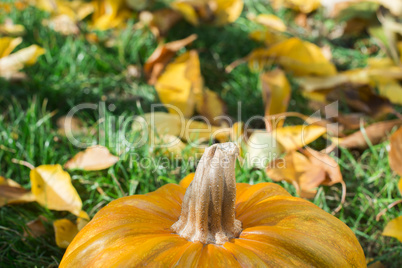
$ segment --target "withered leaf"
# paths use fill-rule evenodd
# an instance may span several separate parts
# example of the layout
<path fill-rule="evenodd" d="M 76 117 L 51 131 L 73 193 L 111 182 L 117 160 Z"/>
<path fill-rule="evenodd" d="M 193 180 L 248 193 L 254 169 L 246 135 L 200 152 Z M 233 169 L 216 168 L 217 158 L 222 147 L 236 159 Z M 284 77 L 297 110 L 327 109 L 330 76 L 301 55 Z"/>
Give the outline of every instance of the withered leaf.
<path fill-rule="evenodd" d="M 155 84 L 157 79 L 160 75 L 166 66 L 176 53 L 179 50 L 194 41 L 198 36 L 194 34 L 183 39 L 159 45 L 157 48 L 147 60 L 144 66 L 144 71 L 146 76 L 148 80 L 148 84 L 152 85 Z"/>
<path fill-rule="evenodd" d="M 60 165 L 41 165 L 31 170 L 30 175 L 32 191 L 36 198 L 36 201 L 41 205 L 49 209 L 61 211 L 69 211 L 75 215 L 79 215 L 82 206 L 82 202 L 76 190 L 71 183 L 71 178 L 69 174 L 63 170 Z"/>
<path fill-rule="evenodd" d="M 371 144 L 375 145 L 379 143 L 391 133 L 394 128 L 399 126 L 402 124 L 402 120 L 396 119 L 398 120 L 393 120 L 380 122 L 372 124 L 364 128 L 364 131 L 360 130 L 344 138 L 342 138 L 336 141 L 340 147 L 348 148 L 365 149 L 369 147 L 369 145 L 366 140 L 366 136 Z"/>
<path fill-rule="evenodd" d="M 396 132 L 391 135 L 390 140 L 390 144 L 389 159 L 390 167 L 400 176 L 402 176 L 402 128 L 399 128 Z M 400 183 L 401 184 L 402 180 Z"/>
<path fill-rule="evenodd" d="M 81 169 L 89 171 L 101 170 L 106 169 L 114 165 L 119 159 L 117 156 L 112 155 L 106 147 L 97 145 L 99 146 L 93 146 L 86 149 L 85 151 L 77 153 L 74 157 L 67 162 L 64 167 L 68 169 Z"/>
<path fill-rule="evenodd" d="M 55 233 L 55 238 L 57 246 L 61 248 L 67 248 L 79 231 L 76 224 L 75 224 L 71 221 L 67 219 L 61 219 L 53 222 L 53 225 Z"/>

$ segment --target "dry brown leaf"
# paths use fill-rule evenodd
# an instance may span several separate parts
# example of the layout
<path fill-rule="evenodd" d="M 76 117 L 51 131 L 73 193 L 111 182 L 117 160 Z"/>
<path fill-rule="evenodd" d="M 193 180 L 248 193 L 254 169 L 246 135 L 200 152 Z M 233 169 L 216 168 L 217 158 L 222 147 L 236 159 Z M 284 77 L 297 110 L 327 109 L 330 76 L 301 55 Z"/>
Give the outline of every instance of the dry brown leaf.
<path fill-rule="evenodd" d="M 402 128 L 399 128 L 396 132 L 391 135 L 390 140 L 390 141 L 389 162 L 392 169 L 394 171 L 400 176 L 402 176 Z M 402 195 L 402 189 L 401 191 L 400 189 L 401 193 Z M 402 181 L 400 181 L 401 185 Z"/>
<path fill-rule="evenodd" d="M 265 109 L 265 116 L 273 115 L 286 112 L 289 102 L 291 94 L 291 87 L 283 71 L 279 69 L 261 74 L 260 78 L 262 86 L 262 95 L 264 103 Z M 274 127 L 282 127 L 284 120 L 280 120 Z"/>
<path fill-rule="evenodd" d="M 399 126 L 402 124 L 402 120 L 393 120 L 380 122 L 372 124 L 365 128 L 346 137 L 345 138 L 335 139 L 333 140 L 340 146 L 346 148 L 350 148 L 365 149 L 369 147 L 369 145 L 366 140 L 366 137 L 372 145 L 376 145 L 386 138 L 389 133 L 391 133 L 394 128 Z"/>
<path fill-rule="evenodd" d="M 114 165 L 119 159 L 117 156 L 112 155 L 106 147 L 97 145 L 98 146 L 93 146 L 88 148 L 84 151 L 78 153 L 64 165 L 65 168 L 70 169 L 81 169 L 89 171 L 93 171 L 106 169 Z"/>
<path fill-rule="evenodd" d="M 341 183 L 345 187 L 339 166 L 335 160 L 329 156 L 311 149 L 301 151 L 305 154 L 294 151 L 288 152 L 284 158 L 272 160 L 267 169 L 267 173 L 273 180 L 278 181 L 285 180 L 293 184 L 301 197 L 309 198 L 313 198 L 317 192 L 316 188 L 320 185 L 330 186 L 336 183 Z M 341 203 L 343 203 L 345 198 L 345 191 L 343 194 Z"/>
<path fill-rule="evenodd" d="M 350 108 L 355 110 L 359 112 L 362 112 L 376 119 L 384 118 L 387 114 L 394 112 L 394 108 L 389 100 L 383 97 L 376 95 L 372 88 L 368 86 L 352 86 L 345 85 L 338 89 L 333 90 L 325 97 L 328 102 L 340 101 L 344 101 Z"/>
<path fill-rule="evenodd" d="M 84 129 L 83 124 L 83 123 L 79 118 L 75 117 L 65 116 L 63 116 L 58 119 L 56 123 L 58 128 L 58 133 L 61 135 L 67 135 L 71 130 L 71 134 L 80 134 L 87 133 L 87 129 Z"/>
<path fill-rule="evenodd" d="M 43 223 L 48 221 L 44 216 L 40 216 L 34 220 L 31 221 L 26 224 L 26 230 L 24 230 L 24 235 L 25 237 L 30 236 L 34 238 L 36 238 L 45 234 L 46 234 L 46 229 Z"/>
<path fill-rule="evenodd" d="M 190 117 L 193 115 L 196 103 L 195 96 L 201 93 L 203 88 L 203 79 L 201 75 L 198 53 L 194 50 L 192 50 L 181 55 L 166 67 L 165 71 L 158 79 L 155 85 L 156 90 L 162 103 L 169 106 L 167 108 L 170 113 L 177 113 L 177 109 L 179 109 L 185 117 Z M 175 106 L 173 108 L 169 105 Z"/>
<path fill-rule="evenodd" d="M 157 37 L 165 36 L 168 32 L 182 17 L 180 13 L 176 11 L 171 9 L 166 8 L 164 9 L 159 9 L 153 12 L 147 11 L 142 11 L 139 16 L 140 21 L 136 26 L 136 28 L 141 28 L 145 26 L 149 27 L 152 33 Z"/>
<path fill-rule="evenodd" d="M 193 42 L 198 36 L 194 34 L 183 39 L 159 45 L 145 63 L 144 68 L 144 72 L 147 78 L 148 84 L 152 85 L 156 83 L 157 79 L 160 75 L 166 66 L 176 53 L 178 51 L 182 48 Z"/>
<path fill-rule="evenodd" d="M 17 183 L 14 181 L 0 176 L 0 207 L 5 205 L 22 203 L 33 202 L 35 201 L 35 197 L 30 191 L 23 188 Z"/>
<path fill-rule="evenodd" d="M 61 219 L 53 222 L 53 225 L 55 233 L 55 238 L 57 246 L 61 248 L 67 248 L 79 231 L 76 224 L 67 219 Z"/>
<path fill-rule="evenodd" d="M 76 190 L 71 183 L 71 178 L 69 174 L 63 170 L 60 165 L 41 165 L 31 170 L 30 175 L 32 191 L 36 198 L 36 200 L 39 204 L 52 210 L 65 211 L 69 211 L 75 215 L 79 215 L 82 206 L 82 202 Z"/>

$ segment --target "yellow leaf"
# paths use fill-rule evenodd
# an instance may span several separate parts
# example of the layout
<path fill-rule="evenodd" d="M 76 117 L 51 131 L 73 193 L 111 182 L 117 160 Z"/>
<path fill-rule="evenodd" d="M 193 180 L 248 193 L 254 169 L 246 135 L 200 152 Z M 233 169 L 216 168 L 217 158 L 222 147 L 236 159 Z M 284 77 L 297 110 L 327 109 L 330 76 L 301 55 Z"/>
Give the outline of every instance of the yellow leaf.
<path fill-rule="evenodd" d="M 162 103 L 167 104 L 169 113 L 177 113 L 176 109 L 179 109 L 182 114 L 186 117 L 190 117 L 193 115 L 195 106 L 195 94 L 199 94 L 203 87 L 203 82 L 200 70 L 200 65 L 198 55 L 196 51 L 190 51 L 181 55 L 173 62 L 168 65 L 165 71 L 158 79 L 155 85 L 156 90 Z M 169 105 L 175 106 L 173 108 Z"/>
<path fill-rule="evenodd" d="M 325 134 L 327 129 L 325 127 L 316 125 L 298 125 L 296 126 L 289 126 L 275 129 L 276 133 L 276 137 L 279 143 L 284 147 L 286 151 L 293 151 L 303 147 L 307 145 L 317 139 L 324 134 Z"/>
<path fill-rule="evenodd" d="M 266 46 L 270 46 L 288 39 L 285 34 L 276 31 L 272 31 L 268 29 L 264 29 L 266 30 L 256 30 L 250 33 L 249 36 L 250 39 L 260 42 L 264 42 Z"/>
<path fill-rule="evenodd" d="M 274 132 L 269 133 L 265 131 L 254 131 L 248 139 L 246 143 L 246 150 L 247 150 L 246 154 L 247 158 L 246 157 L 247 162 L 250 166 L 260 168 L 264 168 L 273 160 L 279 157 L 284 151 L 283 146 L 277 142 L 276 136 Z"/>
<path fill-rule="evenodd" d="M 402 216 L 400 216 L 390 221 L 386 226 L 382 234 L 384 236 L 388 236 L 396 238 L 401 242 L 402 242 Z"/>
<path fill-rule="evenodd" d="M 141 28 L 147 26 L 153 34 L 157 37 L 165 36 L 168 32 L 178 21 L 182 19 L 182 15 L 178 11 L 167 8 L 162 8 L 164 9 L 159 9 L 152 12 L 148 11 L 142 11 L 139 16 L 140 22 L 135 25 L 135 28 Z"/>
<path fill-rule="evenodd" d="M 39 56 L 45 53 L 44 49 L 36 45 L 32 45 L 22 49 L 18 51 L 0 59 L 0 76 L 7 78 L 11 78 L 13 74 L 15 74 L 26 65 L 30 65 L 34 64 Z"/>
<path fill-rule="evenodd" d="M 146 76 L 148 80 L 148 84 L 153 85 L 165 67 L 176 53 L 178 51 L 182 48 L 194 41 L 198 36 L 194 34 L 183 39 L 159 45 L 145 63 L 144 67 L 144 71 Z"/>
<path fill-rule="evenodd" d="M 42 165 L 31 170 L 30 175 L 32 191 L 36 198 L 36 200 L 39 204 L 48 208 L 48 209 L 62 211 L 69 211 L 75 215 L 79 215 L 82 206 L 82 202 L 76 190 L 71 183 L 71 178 L 69 174 L 63 170 L 60 165 Z"/>
<path fill-rule="evenodd" d="M 262 87 L 262 95 L 264 103 L 265 109 L 265 116 L 273 115 L 281 113 L 286 112 L 290 98 L 291 92 L 291 87 L 283 71 L 279 69 L 273 71 L 264 73 L 260 76 Z M 276 122 L 275 127 L 282 127 L 284 120 Z"/>
<path fill-rule="evenodd" d="M 89 147 L 85 151 L 77 153 L 74 157 L 67 162 L 64 167 L 68 169 L 81 169 L 89 171 L 100 170 L 106 169 L 114 165 L 119 159 L 117 156 L 112 155 L 106 147 L 101 146 L 97 146 Z"/>
<path fill-rule="evenodd" d="M 125 21 L 132 17 L 132 13 L 126 6 L 125 0 L 95 0 L 95 9 L 94 13 L 92 17 L 92 28 L 99 30 L 106 30 L 117 27 L 123 26 Z"/>
<path fill-rule="evenodd" d="M 67 219 L 61 219 L 53 222 L 53 225 L 55 233 L 55 238 L 57 246 L 61 248 L 67 248 L 79 231 L 76 224 Z"/>
<path fill-rule="evenodd" d="M 24 34 L 25 30 L 25 27 L 22 25 L 15 25 L 11 19 L 6 19 L 4 23 L 5 24 L 0 25 L 0 34 L 11 35 L 15 36 Z M 2 57 L 0 51 L 0 58 Z M 1 37 L 0 39 L 0 44 L 1 42 Z M 1 52 L 1 47 L 0 50 Z"/>
<path fill-rule="evenodd" d="M 187 120 L 176 114 L 172 114 L 160 112 L 152 113 L 145 114 L 142 118 L 142 122 L 138 121 L 133 124 L 133 130 L 137 132 L 142 131 L 148 131 L 148 133 L 151 137 L 149 142 L 154 143 L 158 141 L 159 137 L 163 137 L 174 136 L 186 141 L 191 141 L 193 142 L 201 140 L 208 140 L 211 138 L 216 138 L 221 142 L 229 140 L 230 132 L 225 128 L 208 125 L 204 122 L 192 120 Z"/>
<path fill-rule="evenodd" d="M 22 38 L 18 37 L 19 38 L 4 37 L 0 37 L 0 58 L 6 57 L 7 56 L 22 42 Z"/>
<path fill-rule="evenodd" d="M 79 214 L 77 218 L 77 227 L 79 231 L 83 228 L 84 228 L 86 224 L 90 221 L 90 217 L 89 216 L 86 212 L 82 210 Z"/>
<path fill-rule="evenodd" d="M 274 15 L 270 14 L 261 14 L 257 16 L 252 20 L 270 29 L 277 30 L 275 31 L 283 32 L 287 30 L 287 28 L 286 26 L 280 18 Z"/>
<path fill-rule="evenodd" d="M 220 121 L 218 117 L 223 116 L 226 112 L 226 105 L 217 93 L 212 91 L 208 89 L 204 89 L 201 94 L 196 94 L 196 109 L 199 114 L 207 118 L 211 124 L 215 125 L 219 125 Z"/>
<path fill-rule="evenodd" d="M 310 13 L 320 7 L 321 3 L 321 0 L 271 0 L 272 6 L 277 10 L 282 7 L 286 7 L 289 8 L 305 13 Z"/>
<path fill-rule="evenodd" d="M 266 65 L 275 62 L 282 66 L 287 72 L 292 72 L 297 76 L 313 75 L 322 76 L 330 76 L 336 74 L 336 69 L 334 65 L 326 59 L 319 47 L 306 41 L 303 41 L 297 38 L 291 38 L 273 45 L 267 49 L 255 49 L 248 57 L 249 65 L 251 69 L 260 69 Z"/>
<path fill-rule="evenodd" d="M 0 207 L 5 205 L 12 204 L 31 202 L 35 201 L 35 197 L 30 191 L 23 188 L 16 182 L 10 179 L 4 179 L 6 178 L 0 176 Z"/>
<path fill-rule="evenodd" d="M 178 0 L 171 3 L 172 8 L 180 12 L 187 21 L 196 26 L 202 23 L 207 23 L 219 26 L 234 22 L 240 15 L 243 9 L 243 0 Z"/>

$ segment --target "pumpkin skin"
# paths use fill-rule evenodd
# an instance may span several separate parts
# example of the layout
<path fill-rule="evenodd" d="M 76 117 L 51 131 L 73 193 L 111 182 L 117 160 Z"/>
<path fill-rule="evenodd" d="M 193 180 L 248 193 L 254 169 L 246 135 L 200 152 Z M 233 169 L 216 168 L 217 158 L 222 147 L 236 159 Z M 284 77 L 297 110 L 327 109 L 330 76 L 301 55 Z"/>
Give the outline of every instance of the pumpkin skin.
<path fill-rule="evenodd" d="M 262 183 L 255 185 L 236 183 L 235 217 L 242 222 L 242 231 L 239 237 L 231 240 L 222 245 L 209 244 L 205 245 L 199 242 L 192 242 L 172 232 L 170 228 L 180 217 L 182 200 L 187 189 L 180 185 L 168 184 L 153 192 L 143 195 L 136 195 L 117 199 L 99 211 L 91 221 L 82 229 L 69 246 L 61 262 L 59 267 L 135 267 L 139 266 L 154 267 L 366 267 L 364 253 L 354 234 L 343 222 L 306 200 L 292 196 L 279 185 L 271 183 Z M 181 184 L 186 186 L 192 178 L 186 177 Z"/>

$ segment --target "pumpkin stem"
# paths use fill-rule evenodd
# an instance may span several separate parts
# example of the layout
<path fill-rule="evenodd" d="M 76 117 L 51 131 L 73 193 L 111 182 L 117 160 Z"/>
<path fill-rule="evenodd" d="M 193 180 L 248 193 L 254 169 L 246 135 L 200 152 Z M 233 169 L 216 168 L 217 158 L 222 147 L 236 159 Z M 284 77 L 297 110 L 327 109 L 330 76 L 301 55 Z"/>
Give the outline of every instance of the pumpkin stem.
<path fill-rule="evenodd" d="M 236 192 L 235 169 L 235 162 L 239 152 L 238 147 L 233 143 L 214 144 L 206 149 L 199 163 L 193 180 L 186 192 L 183 201 L 181 215 L 178 221 L 170 227 L 171 229 L 182 237 L 194 242 L 199 241 L 204 244 L 223 244 L 233 238 L 238 237 L 241 231 L 241 222 L 235 219 L 235 206 Z"/>

